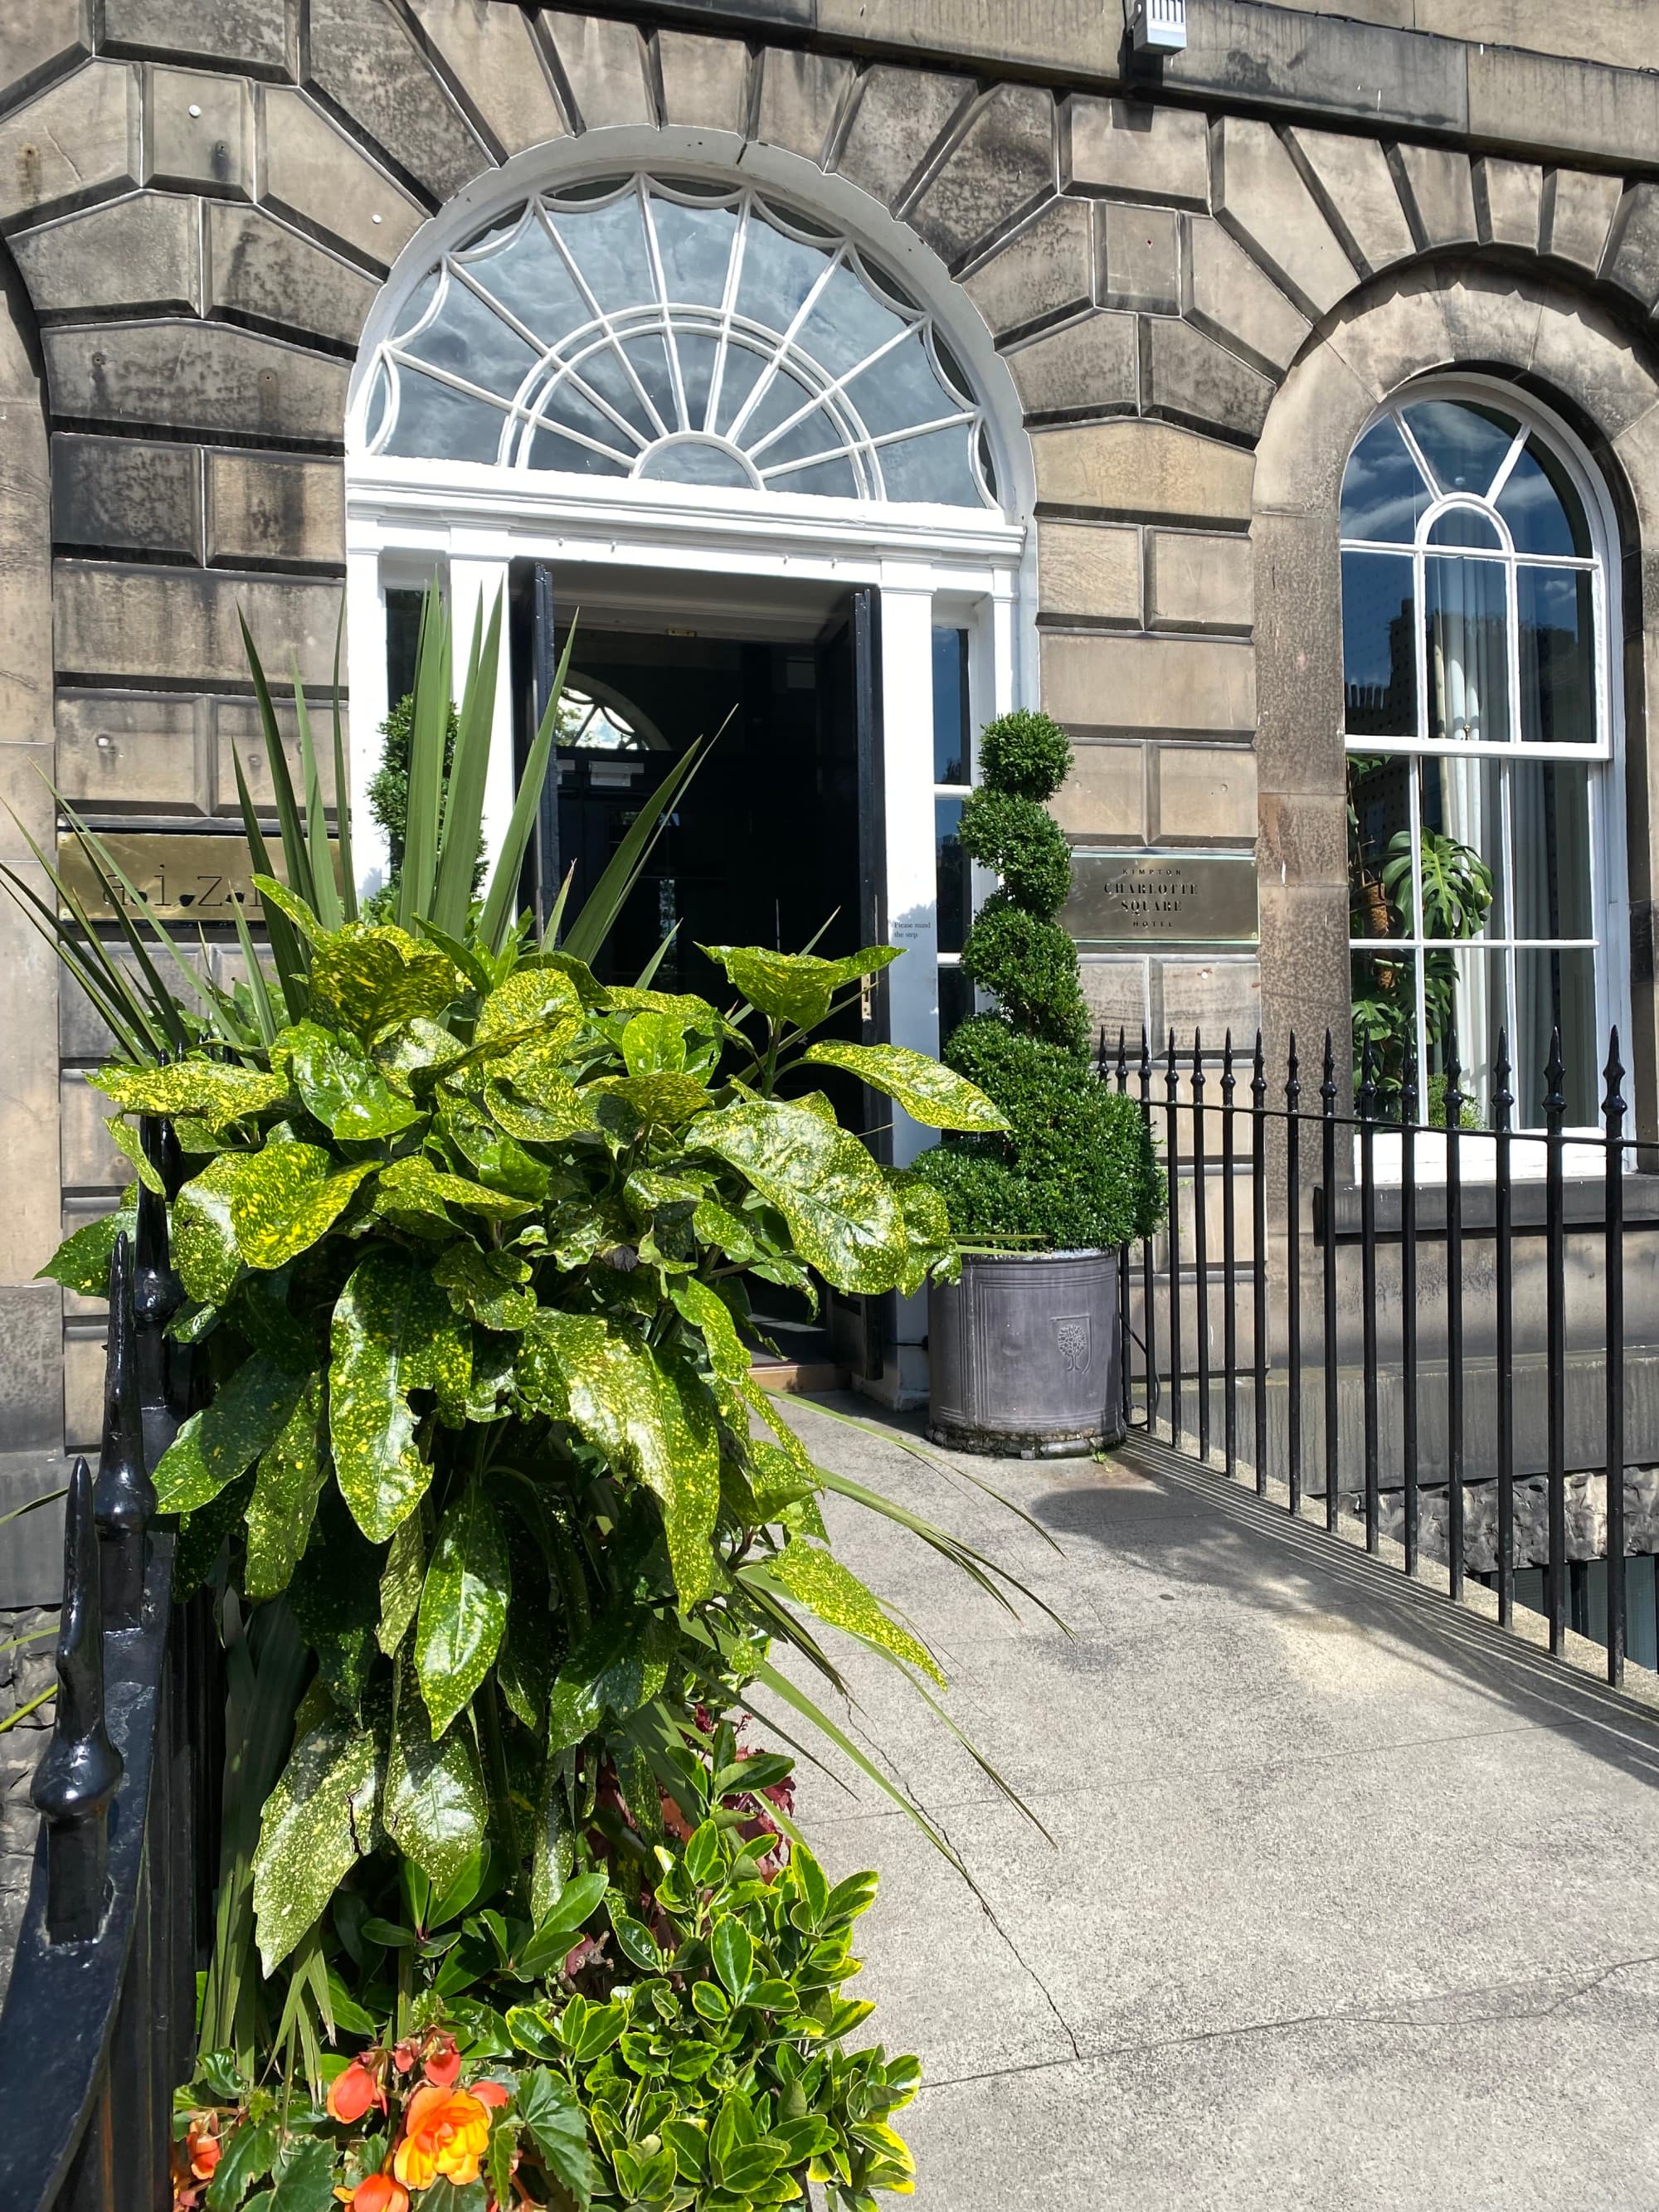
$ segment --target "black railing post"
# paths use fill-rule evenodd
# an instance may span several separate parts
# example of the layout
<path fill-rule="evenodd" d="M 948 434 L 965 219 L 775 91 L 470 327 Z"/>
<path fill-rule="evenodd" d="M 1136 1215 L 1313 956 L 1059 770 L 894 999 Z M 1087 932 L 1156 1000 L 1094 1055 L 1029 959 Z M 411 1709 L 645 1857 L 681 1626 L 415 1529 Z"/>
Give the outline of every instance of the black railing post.
<path fill-rule="evenodd" d="M 1143 1315 L 1146 1365 L 1146 1425 L 1149 1433 L 1154 1430 L 1160 1400 L 1156 1346 L 1156 1272 L 1154 1237 L 1147 1235 L 1141 1243 Z M 1143 1022 L 1139 1074 L 1139 1102 L 1149 1139 L 1152 1136 L 1154 1118 L 1152 1096 L 1153 1070 L 1147 1026 Z"/>
<path fill-rule="evenodd" d="M 1609 1682 L 1617 1687 L 1623 1680 L 1626 1644 L 1624 1471 L 1625 1462 L 1622 1127 L 1625 1111 L 1617 1027 L 1611 1031 L 1604 1097 L 1605 1158 L 1606 1395 L 1604 1460 L 1607 1492 L 1607 1668 Z"/>
<path fill-rule="evenodd" d="M 1258 1030 L 1254 1049 L 1251 1076 L 1252 1277 L 1253 1297 L 1254 1436 L 1256 1490 L 1260 1496 L 1267 1492 L 1268 1332 L 1267 1248 L 1266 1135 L 1267 1090 L 1262 1038 Z"/>
<path fill-rule="evenodd" d="M 1340 1400 L 1337 1356 L 1337 1282 L 1335 1186 L 1336 1177 L 1336 1085 L 1333 1036 L 1328 1029 L 1325 1036 L 1322 1087 L 1322 1175 L 1324 1185 L 1325 1231 L 1322 1259 L 1322 1331 L 1325 1494 L 1325 1519 L 1328 1530 L 1334 1532 L 1338 1525 L 1338 1490 Z"/>
<path fill-rule="evenodd" d="M 1417 1573 L 1419 1546 L 1419 1428 L 1418 1243 L 1415 1143 L 1419 1102 L 1416 1048 L 1414 1042 L 1407 1044 L 1402 1073 L 1401 1102 L 1401 1280 L 1402 1462 L 1405 1569 L 1408 1576 Z"/>
<path fill-rule="evenodd" d="M 1375 1136 L 1376 1085 L 1371 1042 L 1367 1036 L 1363 1045 L 1361 1081 L 1358 1099 L 1361 1157 L 1361 1202 L 1364 1514 L 1366 1549 L 1376 1553 L 1380 1545 L 1379 1411 L 1378 1407 L 1376 1234 L 1374 1145 Z M 1328 1504 L 1328 1528 L 1335 1525 Z"/>
<path fill-rule="evenodd" d="M 1170 1374 L 1170 1436 L 1174 1449 L 1180 1449 L 1182 1433 L 1182 1386 L 1179 1179 L 1178 1175 L 1178 1075 L 1174 1029 L 1169 1030 L 1165 1079 L 1170 1268 L 1169 1283 L 1169 1326 Z"/>
<path fill-rule="evenodd" d="M 1222 1142 L 1224 1344 L 1224 1461 L 1228 1479 L 1235 1477 L 1237 1463 L 1237 1313 L 1235 1191 L 1235 1073 L 1231 1028 L 1224 1032 L 1221 1082 L 1222 1108 Z"/>
<path fill-rule="evenodd" d="M 1494 1116 L 1496 1132 L 1495 1193 L 1495 1304 L 1497 1382 L 1498 1589 L 1499 1625 L 1512 1627 L 1514 1600 L 1514 1446 L 1512 1121 L 1514 1101 L 1506 1032 L 1500 1029 L 1495 1071 Z"/>
<path fill-rule="evenodd" d="M 1299 1067 L 1293 1030 L 1289 1037 L 1285 1095 L 1286 1104 L 1286 1214 L 1287 1233 L 1286 1309 L 1288 1363 L 1287 1443 L 1289 1506 L 1292 1514 L 1300 1513 L 1302 1492 L 1302 1372 L 1299 1218 Z"/>
<path fill-rule="evenodd" d="M 1461 1162 L 1462 1092 L 1455 1029 L 1449 1034 L 1444 1098 L 1446 1163 L 1446 1208 L 1448 1491 L 1447 1516 L 1449 1595 L 1455 1600 L 1462 1595 L 1464 1583 L 1464 1509 L 1463 1242 Z"/>
<path fill-rule="evenodd" d="M 133 1258 L 136 1363 L 146 1468 L 154 1466 L 172 1440 L 186 1412 L 186 1353 L 169 1340 L 167 1330 L 185 1299 L 182 1285 L 171 1264 L 167 1204 L 182 1182 L 183 1164 L 171 1122 L 147 1116 L 139 1123 L 143 1156 L 164 1187 L 159 1193 L 139 1180 Z"/>
<path fill-rule="evenodd" d="M 1117 1273 L 1118 1331 L 1120 1354 L 1119 1419 L 1121 1426 L 1127 1433 L 1132 1407 L 1132 1319 L 1130 1307 L 1129 1248 L 1127 1243 L 1119 1248 Z M 1127 1077 L 1125 1030 L 1120 1027 L 1115 1069 L 1116 1094 L 1121 1097 L 1127 1094 Z M 1101 1030 L 1097 1073 L 1102 1081 L 1107 1079 L 1106 1034 L 1103 1024 Z"/>
<path fill-rule="evenodd" d="M 1201 1462 L 1208 1462 L 1210 1433 L 1210 1390 L 1208 1321 L 1206 1088 L 1200 1036 L 1196 1027 L 1194 1035 L 1192 1085 L 1195 1319 L 1198 1400 L 1198 1456 Z"/>
<path fill-rule="evenodd" d="M 112 1632 L 135 1629 L 141 1622 L 149 1522 L 155 1511 L 156 1494 L 147 1471 L 137 1352 L 138 1325 L 134 1306 L 133 1255 L 125 1231 L 118 1234 L 111 1260 L 104 1426 L 94 1505 L 100 1546 L 103 1623 Z"/>
<path fill-rule="evenodd" d="M 124 1766 L 106 1732 L 105 1716 L 104 1653 L 99 1537 L 94 1519 L 92 1479 L 84 1457 L 76 1461 L 68 1486 L 64 1528 L 64 1589 L 56 1656 L 58 1687 L 52 1737 L 32 1784 L 31 1799 L 47 1825 L 46 1936 L 51 1943 L 86 1942 L 96 1936 L 104 1917 L 108 1886 L 108 1814 Z"/>
<path fill-rule="evenodd" d="M 1565 1484 L 1565 1358 L 1564 1178 L 1564 1127 L 1565 1107 L 1559 1026 L 1553 1032 L 1546 1071 L 1547 1220 L 1547 1354 L 1548 1535 L 1546 1591 L 1551 1650 L 1559 1653 L 1565 1644 L 1568 1595 Z"/>

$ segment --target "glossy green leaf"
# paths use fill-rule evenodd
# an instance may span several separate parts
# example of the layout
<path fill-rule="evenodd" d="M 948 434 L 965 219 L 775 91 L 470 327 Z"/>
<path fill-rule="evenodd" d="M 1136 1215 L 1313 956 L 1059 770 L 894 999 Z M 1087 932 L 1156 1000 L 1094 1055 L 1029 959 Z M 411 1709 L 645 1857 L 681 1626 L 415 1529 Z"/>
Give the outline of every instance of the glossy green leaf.
<path fill-rule="evenodd" d="M 592 1109 L 584 1097 L 560 1071 L 538 1069 L 522 1073 L 521 1082 L 510 1088 L 492 1077 L 484 1083 L 484 1102 L 490 1115 L 507 1134 L 523 1143 L 560 1143 L 579 1132 L 594 1127 Z"/>
<path fill-rule="evenodd" d="M 837 1290 L 873 1295 L 895 1287 L 905 1269 L 908 1242 L 902 1210 L 866 1149 L 856 1138 L 798 1107 L 776 1101 L 747 1100 L 691 1124 L 684 1141 L 724 1159 L 785 1216 L 798 1255 Z"/>
<path fill-rule="evenodd" d="M 516 2091 L 515 2107 L 551 2173 L 581 2208 L 588 2206 L 598 2183 L 598 2172 L 588 2146 L 586 2121 L 575 2091 L 562 2075 L 544 2068 L 520 2075 Z"/>
<path fill-rule="evenodd" d="M 711 1092 L 699 1077 L 683 1072 L 666 1069 L 623 1077 L 605 1077 L 587 1086 L 588 1094 L 609 1094 L 619 1097 L 647 1123 L 677 1127 L 711 1106 Z"/>
<path fill-rule="evenodd" d="M 710 1940 L 710 1954 L 717 1974 L 734 2003 L 740 2003 L 748 1991 L 753 1975 L 754 1953 L 752 1940 L 740 1920 L 732 1914 L 716 1920 Z"/>
<path fill-rule="evenodd" d="M 202 1172 L 182 1188 L 172 1210 L 172 1257 L 188 1296 L 203 1304 L 221 1305 L 228 1298 L 243 1264 L 231 1219 L 231 1199 L 244 1172 L 256 1155 L 246 1152 L 223 1152 L 214 1158 Z"/>
<path fill-rule="evenodd" d="M 88 1079 L 93 1087 L 109 1096 L 122 1110 L 138 1114 L 198 1116 L 216 1130 L 276 1105 L 289 1095 L 286 1078 L 244 1066 L 191 1060 L 155 1067 L 108 1066 Z"/>
<path fill-rule="evenodd" d="M 897 1103 L 918 1122 L 933 1128 L 987 1133 L 1004 1132 L 1009 1126 L 1004 1115 L 975 1085 L 924 1054 L 890 1045 L 866 1046 L 830 1041 L 813 1043 L 803 1055 L 806 1063 L 842 1068 Z"/>
<path fill-rule="evenodd" d="M 723 970 L 745 1000 L 762 1013 L 805 1030 L 817 1026 L 827 1016 L 836 986 L 836 963 L 809 954 L 787 954 L 762 947 L 707 945 L 699 948 Z"/>
<path fill-rule="evenodd" d="M 307 1382 L 283 1430 L 258 1460 L 253 1494 L 246 1512 L 246 1559 L 244 1581 L 245 1594 L 251 1601 L 273 1598 L 288 1587 L 309 1539 L 315 1503 L 325 1473 L 319 1432 L 322 1397 L 322 1377 L 315 1375 Z"/>
<path fill-rule="evenodd" d="M 239 1252 L 248 1266 L 266 1270 L 278 1268 L 317 1242 L 333 1224 L 365 1178 L 374 1172 L 374 1163 L 361 1163 L 337 1172 L 334 1157 L 322 1147 L 298 1142 L 266 1145 L 259 1152 L 249 1156 L 230 1189 L 230 1221 Z"/>
<path fill-rule="evenodd" d="M 460 993 L 465 982 L 448 959 L 434 946 L 422 944 L 396 927 L 352 924 L 334 933 L 314 951 L 309 985 L 313 1011 L 319 1021 L 337 1023 L 367 1040 L 389 1027 L 421 1017 L 436 1017 Z"/>
<path fill-rule="evenodd" d="M 350 1277 L 336 1306 L 332 1320 L 330 1405 L 331 1440 L 339 1487 L 359 1526 L 372 1541 L 385 1541 L 418 1502 L 430 1480 L 430 1468 L 417 1449 L 410 1392 L 428 1389 L 464 1407 L 470 1369 L 470 1349 L 444 1294 L 420 1261 L 399 1251 L 382 1248 L 368 1254 Z"/>
<path fill-rule="evenodd" d="M 269 2212 L 332 2212 L 334 2203 L 335 2155 L 333 2145 L 325 2139 L 313 2138 L 293 2146 L 270 2199 Z"/>
<path fill-rule="evenodd" d="M 890 1619 L 866 1585 L 829 1549 L 796 1539 L 788 1543 L 781 1554 L 765 1562 L 767 1569 L 798 1601 L 826 1623 L 842 1629 L 923 1671 L 942 1687 L 945 1680 L 931 1654 L 917 1638 Z"/>
<path fill-rule="evenodd" d="M 376 1637 L 380 1650 L 389 1657 L 399 1648 L 416 1614 L 425 1571 L 425 1544 L 420 1513 L 410 1513 L 399 1525 L 392 1535 L 380 1583 L 380 1618 Z"/>
<path fill-rule="evenodd" d="M 282 1033 L 273 1049 L 273 1059 L 286 1058 L 294 1085 L 309 1111 L 337 1139 L 353 1141 L 376 1141 L 400 1133 L 422 1119 L 420 1109 L 392 1091 L 381 1073 L 356 1038 L 307 1021 Z"/>
<path fill-rule="evenodd" d="M 751 1362 L 750 1352 L 742 1342 L 731 1310 L 712 1285 L 695 1277 L 684 1277 L 670 1281 L 669 1296 L 679 1313 L 702 1336 L 714 1374 L 733 1382 L 747 1379 Z"/>
<path fill-rule="evenodd" d="M 206 1407 L 188 1418 L 154 1470 L 159 1509 L 169 1512 L 192 1512 L 208 1504 L 275 1443 L 284 1430 L 306 1386 L 305 1378 L 289 1373 L 261 1355 L 254 1354 L 222 1382 Z"/>
<path fill-rule="evenodd" d="M 453 1206 L 495 1220 L 514 1219 L 535 1210 L 532 1201 L 496 1192 L 469 1179 L 442 1172 L 423 1154 L 416 1153 L 398 1160 L 383 1170 L 375 1194 L 374 1211 L 378 1214 L 420 1214 L 447 1223 L 447 1208 Z"/>
<path fill-rule="evenodd" d="M 472 1697 L 494 1662 L 506 1626 L 510 1591 L 508 1558 L 500 1522 L 480 1483 L 471 1483 L 446 1512 L 422 1587 L 416 1622 L 416 1662 L 434 1736 L 441 1735 Z"/>
<path fill-rule="evenodd" d="M 606 1715 L 625 1720 L 658 1695 L 665 1684 L 674 1640 L 672 1630 L 657 1616 L 626 1608 L 601 1617 L 568 1654 L 556 1679 L 550 1702 L 549 1744 L 550 1753 L 572 1747 L 597 1729 Z"/>
<path fill-rule="evenodd" d="M 137 1194 L 131 1190 L 122 1206 L 114 1212 L 89 1223 L 64 1239 L 46 1265 L 39 1271 L 36 1279 L 50 1279 L 85 1297 L 106 1297 L 111 1262 L 117 1236 L 124 1231 L 131 1237 L 136 1233 Z M 192 1298 L 200 1294 L 185 1285 Z"/>
<path fill-rule="evenodd" d="M 438 1131 L 446 1150 L 458 1167 L 470 1166 L 478 1180 L 489 1188 L 539 1202 L 547 1199 L 550 1176 L 548 1168 L 523 1149 L 520 1144 L 465 1101 L 445 1098 L 439 1109 Z"/>
<path fill-rule="evenodd" d="M 554 968 L 520 966 L 490 994 L 479 1011 L 474 1033 L 474 1047 L 489 1046 L 505 1054 L 524 1043 L 534 1043 L 541 1058 L 561 1051 L 574 1038 L 583 1018 L 582 1003 L 573 980 Z"/>
<path fill-rule="evenodd" d="M 714 1403 L 703 1384 L 689 1371 L 592 1317 L 544 1310 L 526 1340 L 556 1366 L 568 1395 L 570 1419 L 621 1469 L 635 1475 L 652 1490 L 661 1509 L 676 1586 L 687 1606 L 709 1595 L 715 1584 L 710 1542 L 719 1505 L 719 1453 Z"/>
<path fill-rule="evenodd" d="M 165 1196 L 165 1186 L 158 1171 L 145 1155 L 138 1126 L 118 1114 L 106 1123 L 106 1134 L 131 1166 L 137 1182 L 155 1195 Z"/>
<path fill-rule="evenodd" d="M 434 1741 L 434 1723 L 406 1680 L 399 1704 L 386 1765 L 382 1818 L 387 1836 L 441 1890 L 449 1886 L 484 1844 L 487 1823 L 487 1801 L 477 1751 L 467 1729 L 452 1728 Z"/>
<path fill-rule="evenodd" d="M 447 1249 L 433 1266 L 434 1279 L 446 1290 L 454 1310 L 496 1332 L 518 1333 L 528 1327 L 538 1311 L 534 1292 L 526 1287 L 532 1274 L 529 1263 L 513 1252 L 483 1249 L 464 1239 Z"/>
<path fill-rule="evenodd" d="M 313 1729 L 296 1747 L 264 1808 L 252 1871 L 252 1894 L 258 1945 L 268 1976 L 314 1923 L 357 1857 L 367 1855 L 375 1841 L 378 1758 L 374 1735 L 343 1717 L 334 1717 Z"/>
<path fill-rule="evenodd" d="M 269 2173 L 276 2147 L 276 2125 L 274 2118 L 259 2120 L 246 2118 L 224 2138 L 222 2155 L 206 2194 L 207 2212 L 234 2212 L 252 2185 Z"/>

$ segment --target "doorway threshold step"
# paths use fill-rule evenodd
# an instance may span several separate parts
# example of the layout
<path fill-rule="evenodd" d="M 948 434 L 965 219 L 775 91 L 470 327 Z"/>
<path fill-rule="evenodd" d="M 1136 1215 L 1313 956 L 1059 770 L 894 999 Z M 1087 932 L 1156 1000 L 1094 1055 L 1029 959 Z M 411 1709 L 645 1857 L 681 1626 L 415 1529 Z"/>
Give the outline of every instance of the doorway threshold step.
<path fill-rule="evenodd" d="M 845 1366 L 821 1359 L 789 1360 L 758 1356 L 750 1362 L 750 1379 L 764 1389 L 783 1394 L 817 1394 L 848 1389 L 851 1371 Z"/>

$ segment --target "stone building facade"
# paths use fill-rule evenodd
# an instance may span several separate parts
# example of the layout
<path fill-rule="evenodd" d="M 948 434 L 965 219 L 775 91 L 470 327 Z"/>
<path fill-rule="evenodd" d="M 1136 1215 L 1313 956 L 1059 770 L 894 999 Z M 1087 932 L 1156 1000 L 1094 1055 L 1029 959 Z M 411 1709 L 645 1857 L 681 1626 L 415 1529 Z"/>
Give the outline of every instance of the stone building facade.
<path fill-rule="evenodd" d="M 415 492 L 373 454 L 367 377 L 424 269 L 526 195 L 635 174 L 753 186 L 900 276 L 949 349 L 997 452 L 995 508 L 970 548 L 990 628 L 978 706 L 1040 702 L 1073 733 L 1078 766 L 1055 804 L 1079 854 L 1076 909 L 1090 1000 L 1110 1030 L 1346 1035 L 1352 990 L 1340 506 L 1351 454 L 1372 422 L 1424 380 L 1560 445 L 1596 522 L 1595 621 L 1603 624 L 1596 732 L 1618 851 L 1597 862 L 1597 1005 L 1629 1024 L 1640 1121 L 1659 1119 L 1651 930 L 1658 768 L 1647 747 L 1646 690 L 1659 673 L 1659 0 L 1188 0 L 1183 52 L 1140 53 L 1115 0 L 668 0 L 590 13 L 498 0 L 0 0 L 0 856 L 33 884 L 60 830 L 48 782 L 105 830 L 202 845 L 234 829 L 234 745 L 270 801 L 237 624 L 244 613 L 270 664 L 327 687 L 351 545 L 349 653 L 359 745 L 385 706 L 385 534 Z M 83 1079 L 101 1037 L 25 922 L 0 910 L 0 1432 L 16 1493 L 44 1455 L 97 1438 L 98 1315 L 33 1278 L 66 1224 L 104 1206 L 125 1172 Z M 890 594 L 888 642 L 927 634 L 904 507 L 866 496 L 866 520 L 830 499 L 806 568 Z M 507 560 L 473 487 L 466 531 L 421 521 L 451 574 Z M 747 557 L 666 500 L 684 529 L 635 550 L 653 570 Z M 935 779 L 901 763 L 901 726 L 929 701 L 885 678 L 887 769 L 925 813 Z M 893 881 L 888 902 L 939 952 L 925 890 Z M 567 484 L 559 543 L 600 558 L 578 495 Z"/>

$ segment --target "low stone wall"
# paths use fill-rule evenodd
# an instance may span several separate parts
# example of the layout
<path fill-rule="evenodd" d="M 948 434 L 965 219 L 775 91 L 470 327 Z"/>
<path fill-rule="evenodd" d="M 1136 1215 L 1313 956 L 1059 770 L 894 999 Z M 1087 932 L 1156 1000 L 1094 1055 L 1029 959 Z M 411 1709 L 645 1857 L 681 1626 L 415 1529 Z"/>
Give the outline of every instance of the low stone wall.
<path fill-rule="evenodd" d="M 1565 1479 L 1566 1554 L 1571 1561 L 1589 1561 L 1607 1555 L 1607 1477 L 1600 1472 L 1569 1474 Z M 1532 1475 L 1515 1483 L 1513 1564 L 1517 1569 L 1548 1565 L 1548 1484 L 1546 1477 Z M 1464 1491 L 1464 1554 L 1467 1571 L 1479 1574 L 1496 1573 L 1499 1559 L 1498 1539 L 1498 1489 L 1495 1481 L 1466 1484 Z M 1659 1468 L 1626 1468 L 1624 1477 L 1625 1551 L 1631 1557 L 1659 1553 Z M 1443 1487 L 1419 1492 L 1419 1541 L 1423 1557 L 1440 1563 L 1448 1559 L 1448 1493 Z M 1403 1545 L 1405 1532 L 1404 1494 L 1390 1488 L 1381 1494 L 1380 1526 L 1384 1537 Z M 1343 1498 L 1346 1511 L 1364 1517 L 1364 1492 L 1348 1492 Z"/>
<path fill-rule="evenodd" d="M 29 1797 L 30 1783 L 51 1730 L 53 1707 L 50 1698 L 0 1735 L 0 1997 L 3 1997 L 23 1914 L 35 1850 L 38 1816 Z M 0 1721 L 29 1705 L 54 1683 L 55 1634 L 57 1618 L 57 1609 L 32 1607 L 0 1611 L 0 1644 L 13 1647 L 0 1651 Z"/>

